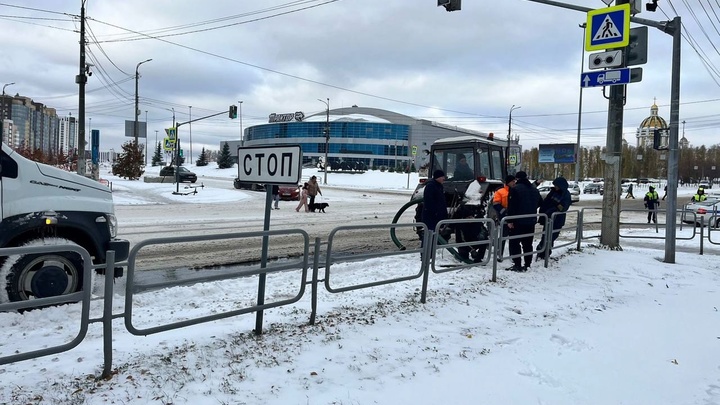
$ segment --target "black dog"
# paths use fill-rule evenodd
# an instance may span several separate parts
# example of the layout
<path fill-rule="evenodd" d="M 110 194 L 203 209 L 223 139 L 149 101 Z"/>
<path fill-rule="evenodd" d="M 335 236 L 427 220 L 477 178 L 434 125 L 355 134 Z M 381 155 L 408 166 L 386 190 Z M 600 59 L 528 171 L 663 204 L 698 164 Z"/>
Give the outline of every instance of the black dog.
<path fill-rule="evenodd" d="M 330 205 L 327 203 L 321 202 L 323 203 L 317 203 L 309 204 L 309 210 L 312 212 L 316 212 L 317 209 L 320 212 L 325 213 L 325 209 Z"/>

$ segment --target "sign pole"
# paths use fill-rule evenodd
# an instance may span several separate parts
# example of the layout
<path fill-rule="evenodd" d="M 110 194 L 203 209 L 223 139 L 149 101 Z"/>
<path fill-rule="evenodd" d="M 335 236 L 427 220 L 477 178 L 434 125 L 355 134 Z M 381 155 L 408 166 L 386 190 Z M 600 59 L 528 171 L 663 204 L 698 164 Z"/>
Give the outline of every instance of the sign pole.
<path fill-rule="evenodd" d="M 611 248 L 619 248 L 619 243 L 620 195 L 620 175 L 622 144 L 623 117 L 624 113 L 623 102 L 625 91 L 625 85 L 611 86 L 608 104 L 608 123 L 606 141 L 605 170 L 605 184 L 603 198 L 601 234 L 601 243 Z M 616 0 L 616 6 L 628 4 L 628 0 Z M 625 60 L 621 66 L 625 68 Z"/>

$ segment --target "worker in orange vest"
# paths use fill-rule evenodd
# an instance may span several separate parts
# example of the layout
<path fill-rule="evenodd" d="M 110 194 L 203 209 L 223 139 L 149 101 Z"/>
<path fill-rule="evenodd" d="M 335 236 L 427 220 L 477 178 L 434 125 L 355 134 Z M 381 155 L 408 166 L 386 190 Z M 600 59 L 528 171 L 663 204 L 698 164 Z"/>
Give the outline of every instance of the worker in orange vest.
<path fill-rule="evenodd" d="M 506 216 L 508 205 L 509 189 L 515 185 L 517 179 L 512 175 L 508 175 L 505 179 L 505 183 L 504 187 L 496 191 L 494 195 L 492 204 L 497 214 L 497 219 L 498 223 Z M 502 261 L 503 254 L 505 243 L 503 239 L 500 249 L 497 253 L 498 260 Z M 509 233 L 507 225 L 503 225 L 502 234 L 505 238 Z"/>

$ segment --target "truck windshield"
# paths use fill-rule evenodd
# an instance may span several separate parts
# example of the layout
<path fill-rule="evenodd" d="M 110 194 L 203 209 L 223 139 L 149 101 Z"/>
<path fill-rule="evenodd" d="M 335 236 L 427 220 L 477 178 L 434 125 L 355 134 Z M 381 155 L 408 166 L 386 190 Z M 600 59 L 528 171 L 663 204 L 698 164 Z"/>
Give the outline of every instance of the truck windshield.
<path fill-rule="evenodd" d="M 458 148 L 442 150 L 435 150 L 433 158 L 433 171 L 438 169 L 442 170 L 446 173 L 448 181 L 467 181 L 475 179 L 474 166 L 475 168 L 475 159 L 472 147 Z"/>

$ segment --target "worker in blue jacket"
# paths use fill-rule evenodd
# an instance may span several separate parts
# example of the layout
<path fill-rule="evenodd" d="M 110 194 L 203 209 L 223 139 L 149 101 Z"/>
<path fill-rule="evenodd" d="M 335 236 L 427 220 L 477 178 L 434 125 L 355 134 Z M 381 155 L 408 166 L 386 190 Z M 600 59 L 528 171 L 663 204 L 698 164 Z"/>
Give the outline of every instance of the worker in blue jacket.
<path fill-rule="evenodd" d="M 546 215 L 548 219 L 552 218 L 552 214 L 557 212 L 564 213 L 568 210 L 571 204 L 571 196 L 568 190 L 569 186 L 567 180 L 562 177 L 558 177 L 553 182 L 553 187 L 540 205 L 539 212 Z M 560 229 L 564 226 L 566 218 L 566 214 L 559 214 L 554 217 L 552 224 L 553 228 L 553 232 L 550 243 L 550 250 L 548 250 L 548 255 L 550 254 L 554 241 L 558 238 Z M 539 222 L 543 227 L 543 234 L 536 250 L 544 250 L 547 224 L 545 217 L 540 217 Z M 537 256 L 537 260 L 545 260 L 544 252 L 539 252 Z"/>

